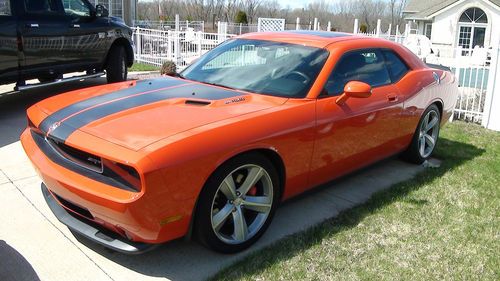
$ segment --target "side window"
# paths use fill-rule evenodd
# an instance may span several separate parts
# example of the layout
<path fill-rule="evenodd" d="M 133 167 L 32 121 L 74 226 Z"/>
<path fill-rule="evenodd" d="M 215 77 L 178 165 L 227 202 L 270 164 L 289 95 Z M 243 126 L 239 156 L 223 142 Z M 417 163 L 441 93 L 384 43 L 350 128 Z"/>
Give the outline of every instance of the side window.
<path fill-rule="evenodd" d="M 30 13 L 40 13 L 55 12 L 59 12 L 59 10 L 57 0 L 24 0 L 26 11 Z"/>
<path fill-rule="evenodd" d="M 382 51 L 384 55 L 386 60 L 386 64 L 391 78 L 392 82 L 396 82 L 402 78 L 408 71 L 409 70 L 405 63 L 392 51 L 388 50 L 384 50 Z"/>
<path fill-rule="evenodd" d="M 10 16 L 11 14 L 10 4 L 10 0 L 0 0 L 0 16 Z"/>
<path fill-rule="evenodd" d="M 84 1 L 80 0 L 63 0 L 63 6 L 66 14 L 69 15 L 73 16 L 86 17 L 90 16 L 90 8 L 86 5 Z"/>
<path fill-rule="evenodd" d="M 374 87 L 385 85 L 390 83 L 390 78 L 386 67 L 384 58 L 380 51 L 376 50 L 361 50 L 359 51 L 349 52 L 342 57 L 335 67 L 327 82 L 326 89 L 329 95 L 338 95 L 342 93 L 346 84 L 351 81 L 362 81 Z"/>

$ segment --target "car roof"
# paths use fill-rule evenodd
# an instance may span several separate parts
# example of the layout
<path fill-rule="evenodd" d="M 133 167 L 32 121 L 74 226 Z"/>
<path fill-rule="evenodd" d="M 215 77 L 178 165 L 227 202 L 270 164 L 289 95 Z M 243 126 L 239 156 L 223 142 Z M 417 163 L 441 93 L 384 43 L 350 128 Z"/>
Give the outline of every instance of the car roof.
<path fill-rule="evenodd" d="M 265 40 L 289 43 L 299 44 L 303 45 L 308 46 L 323 48 L 332 43 L 348 40 L 363 39 L 370 38 L 365 36 L 359 36 L 348 33 L 338 32 L 319 31 L 301 30 L 288 30 L 290 31 L 269 32 L 265 32 L 249 33 L 238 36 L 237 38 L 261 40 Z"/>

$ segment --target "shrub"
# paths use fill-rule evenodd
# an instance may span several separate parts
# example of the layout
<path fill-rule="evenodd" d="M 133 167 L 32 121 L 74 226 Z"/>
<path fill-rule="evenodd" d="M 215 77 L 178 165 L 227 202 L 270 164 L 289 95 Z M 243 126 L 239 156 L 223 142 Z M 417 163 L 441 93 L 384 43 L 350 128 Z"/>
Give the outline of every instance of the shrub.
<path fill-rule="evenodd" d="M 236 14 L 235 22 L 238 23 L 248 24 L 247 14 L 243 11 L 239 10 L 241 11 L 238 11 L 237 16 Z"/>
<path fill-rule="evenodd" d="M 175 76 L 177 72 L 176 71 L 176 65 L 174 62 L 170 61 L 165 61 L 162 66 L 160 72 L 161 75 Z"/>
<path fill-rule="evenodd" d="M 366 24 L 361 24 L 359 28 L 359 31 L 362 33 L 367 33 L 368 28 Z"/>

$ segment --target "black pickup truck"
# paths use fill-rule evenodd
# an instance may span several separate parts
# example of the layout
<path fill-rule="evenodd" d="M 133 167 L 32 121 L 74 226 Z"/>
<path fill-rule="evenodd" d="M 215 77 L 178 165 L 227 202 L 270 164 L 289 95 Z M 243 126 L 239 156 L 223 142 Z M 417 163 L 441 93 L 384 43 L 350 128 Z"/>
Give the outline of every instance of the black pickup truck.
<path fill-rule="evenodd" d="M 132 30 L 120 19 L 108 16 L 108 9 L 102 5 L 93 6 L 86 0 L 0 0 L 0 84 L 16 83 L 16 91 L 38 86 L 26 85 L 26 80 L 39 79 L 41 85 L 64 82 L 70 79 L 62 79 L 63 74 L 73 72 L 85 72 L 85 75 L 69 78 L 73 80 L 100 76 L 106 74 L 108 82 L 115 82 L 127 80 L 127 68 L 133 64 L 134 58 L 131 40 Z"/>

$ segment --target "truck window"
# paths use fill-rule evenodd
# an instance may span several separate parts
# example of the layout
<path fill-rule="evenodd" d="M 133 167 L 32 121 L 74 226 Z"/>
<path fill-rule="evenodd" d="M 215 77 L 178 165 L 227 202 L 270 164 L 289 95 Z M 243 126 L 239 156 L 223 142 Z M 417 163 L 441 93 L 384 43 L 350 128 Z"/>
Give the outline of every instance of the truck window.
<path fill-rule="evenodd" d="M 64 8 L 66 14 L 74 16 L 81 16 L 79 17 L 86 16 L 90 16 L 90 9 L 83 0 L 63 0 L 63 4 Z"/>
<path fill-rule="evenodd" d="M 26 11 L 32 13 L 58 12 L 59 10 L 58 9 L 57 0 L 24 0 Z"/>
<path fill-rule="evenodd" d="M 9 16 L 11 15 L 10 4 L 10 0 L 0 0 L 0 16 Z"/>

